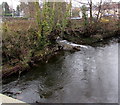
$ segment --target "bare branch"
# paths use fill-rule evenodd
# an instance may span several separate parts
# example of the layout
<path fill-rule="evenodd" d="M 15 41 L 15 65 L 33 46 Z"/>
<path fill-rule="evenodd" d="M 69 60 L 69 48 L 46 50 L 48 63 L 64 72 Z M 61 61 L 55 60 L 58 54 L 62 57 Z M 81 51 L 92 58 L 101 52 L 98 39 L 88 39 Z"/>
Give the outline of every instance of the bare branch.
<path fill-rule="evenodd" d="M 74 1 L 84 5 L 89 5 L 89 3 L 84 3 L 77 0 L 74 0 Z"/>

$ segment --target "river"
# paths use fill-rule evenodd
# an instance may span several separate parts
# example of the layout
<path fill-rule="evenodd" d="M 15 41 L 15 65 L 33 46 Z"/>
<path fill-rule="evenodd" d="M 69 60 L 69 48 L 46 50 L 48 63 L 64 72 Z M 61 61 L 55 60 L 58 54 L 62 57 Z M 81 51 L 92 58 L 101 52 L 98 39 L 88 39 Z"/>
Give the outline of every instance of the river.
<path fill-rule="evenodd" d="M 17 77 L 12 77 L 5 81 L 4 80 L 3 87 L 3 93 L 14 98 L 24 101 L 28 103 L 34 103 L 38 102 L 43 103 L 118 103 L 118 48 L 118 44 L 117 39 L 111 39 L 113 40 L 106 41 L 96 44 L 93 45 L 95 46 L 87 46 L 87 48 L 81 48 L 81 51 L 74 52 L 66 51 L 62 51 L 57 55 L 51 58 L 48 62 L 48 63 L 41 64 L 40 63 L 38 67 L 34 67 L 31 71 L 21 76 L 18 81 Z"/>

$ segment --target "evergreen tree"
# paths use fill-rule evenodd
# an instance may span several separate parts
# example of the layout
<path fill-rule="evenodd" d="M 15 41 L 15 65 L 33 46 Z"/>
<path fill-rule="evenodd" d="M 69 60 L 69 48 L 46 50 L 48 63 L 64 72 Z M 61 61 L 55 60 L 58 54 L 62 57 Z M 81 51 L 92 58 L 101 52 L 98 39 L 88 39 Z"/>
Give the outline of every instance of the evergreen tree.
<path fill-rule="evenodd" d="M 7 2 L 3 2 L 2 5 L 3 12 L 3 16 L 11 16 L 11 14 L 8 3 Z"/>
<path fill-rule="evenodd" d="M 20 16 L 20 6 L 18 4 L 17 8 L 17 12 L 16 10 L 17 13 L 17 16 Z"/>

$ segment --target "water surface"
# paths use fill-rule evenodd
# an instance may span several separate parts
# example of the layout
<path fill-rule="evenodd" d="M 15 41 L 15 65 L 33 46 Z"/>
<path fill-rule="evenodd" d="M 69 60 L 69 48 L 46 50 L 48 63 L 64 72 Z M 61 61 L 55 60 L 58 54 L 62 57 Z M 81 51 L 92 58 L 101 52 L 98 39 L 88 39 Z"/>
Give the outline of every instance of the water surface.
<path fill-rule="evenodd" d="M 39 66 L 35 68 L 32 68 L 32 70 L 19 78 L 19 83 L 17 79 L 18 78 L 12 78 L 4 84 L 3 85 L 3 92 L 12 97 L 19 99 L 28 103 L 42 102 L 45 103 L 118 103 L 118 42 L 114 39 L 107 42 L 106 41 L 93 46 L 87 46 L 88 48 L 86 49 L 81 47 L 81 51 L 75 52 L 62 52 L 58 55 L 55 56 L 50 59 L 48 63 L 43 64 L 39 64 Z"/>

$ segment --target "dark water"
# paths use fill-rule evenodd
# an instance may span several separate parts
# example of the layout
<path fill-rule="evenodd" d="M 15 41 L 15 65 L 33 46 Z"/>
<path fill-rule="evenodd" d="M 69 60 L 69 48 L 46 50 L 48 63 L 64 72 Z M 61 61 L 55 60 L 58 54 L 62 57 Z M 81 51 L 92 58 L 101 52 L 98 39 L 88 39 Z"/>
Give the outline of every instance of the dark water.
<path fill-rule="evenodd" d="M 75 52 L 62 52 L 58 55 L 51 58 L 49 62 L 46 64 L 41 64 L 37 67 L 32 69 L 32 71 L 24 75 L 19 78 L 19 82 L 14 78 L 8 79 L 10 80 L 6 82 L 8 83 L 3 84 L 3 92 L 12 97 L 19 99 L 28 103 L 42 102 L 45 103 L 118 103 L 118 42 L 117 43 L 116 39 L 113 39 L 107 42 L 106 41 L 93 46 L 94 47 L 90 46 L 89 45 L 87 49 L 82 48 L 81 51 Z"/>

